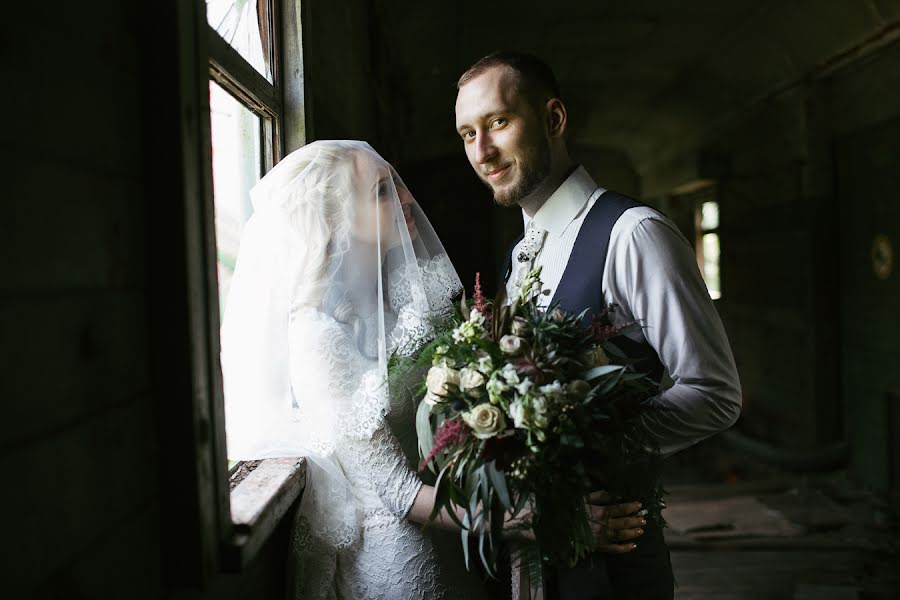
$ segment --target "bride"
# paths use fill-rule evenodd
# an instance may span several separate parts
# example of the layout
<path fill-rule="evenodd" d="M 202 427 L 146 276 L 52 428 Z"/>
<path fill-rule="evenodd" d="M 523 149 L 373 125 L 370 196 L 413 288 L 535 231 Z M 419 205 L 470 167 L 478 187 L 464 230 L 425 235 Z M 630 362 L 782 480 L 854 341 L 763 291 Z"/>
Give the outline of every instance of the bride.
<path fill-rule="evenodd" d="M 487 597 L 477 577 L 465 570 L 458 536 L 434 527 L 422 528 L 434 505 L 432 486 L 424 485 L 415 472 L 418 459 L 414 420 L 416 380 L 387 387 L 388 363 L 393 355 L 409 355 L 428 340 L 432 322 L 450 313 L 452 298 L 462 290 L 461 283 L 436 234 L 393 168 L 366 143 L 350 141 L 316 141 L 292 153 L 267 174 L 251 192 L 255 212 L 245 228 L 222 328 L 222 364 L 224 378 L 228 457 L 237 460 L 301 455 L 309 458 L 307 482 L 294 527 L 292 555 L 295 599 L 426 599 Z"/>

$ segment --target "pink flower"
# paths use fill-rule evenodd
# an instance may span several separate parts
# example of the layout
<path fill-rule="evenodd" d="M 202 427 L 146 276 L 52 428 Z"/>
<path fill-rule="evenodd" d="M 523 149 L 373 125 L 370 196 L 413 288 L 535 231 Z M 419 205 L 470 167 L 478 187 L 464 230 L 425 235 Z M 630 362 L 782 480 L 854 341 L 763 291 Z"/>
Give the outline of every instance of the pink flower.
<path fill-rule="evenodd" d="M 629 321 L 618 325 L 610 325 L 608 317 L 609 313 L 613 311 L 618 307 L 614 304 L 609 304 L 601 312 L 593 316 L 590 327 L 594 338 L 597 343 L 603 343 L 617 336 L 623 331 L 631 327 L 640 323 L 638 320 Z"/>
<path fill-rule="evenodd" d="M 483 294 L 480 281 L 480 272 L 477 272 L 475 278 L 475 284 L 473 296 L 474 304 L 475 309 L 479 311 L 483 315 L 487 314 L 487 302 Z"/>
<path fill-rule="evenodd" d="M 429 463 L 435 458 L 440 451 L 449 446 L 454 445 L 461 445 L 467 437 L 470 429 L 462 421 L 455 419 L 444 421 L 434 436 L 432 449 L 419 468 L 419 472 L 424 471 Z"/>

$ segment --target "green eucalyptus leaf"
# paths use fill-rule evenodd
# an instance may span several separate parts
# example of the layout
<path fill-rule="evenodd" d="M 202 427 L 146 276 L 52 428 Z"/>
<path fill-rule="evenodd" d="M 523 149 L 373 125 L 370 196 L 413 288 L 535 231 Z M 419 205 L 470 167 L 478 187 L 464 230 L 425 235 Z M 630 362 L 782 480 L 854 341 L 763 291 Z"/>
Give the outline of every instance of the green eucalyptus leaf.
<path fill-rule="evenodd" d="M 438 474 L 434 487 L 434 507 L 430 516 L 429 517 L 429 521 L 434 521 L 436 517 L 440 514 L 441 509 L 449 504 L 449 493 L 447 489 L 447 477 L 445 477 L 448 469 L 442 469 Z"/>
<path fill-rule="evenodd" d="M 485 538 L 490 535 L 489 531 L 484 528 L 479 528 L 479 541 L 478 539 L 479 554 L 482 562 L 488 575 L 495 578 L 496 577 L 495 568 L 487 558 L 485 551 Z M 478 524 L 476 524 L 476 528 L 478 528 Z"/>
<path fill-rule="evenodd" d="M 431 408 L 426 402 L 421 401 L 417 407 L 416 418 L 416 427 L 420 456 L 424 459 L 430 452 L 433 447 L 433 434 L 431 424 Z M 434 473 L 434 467 L 429 463 L 429 467 Z"/>
<path fill-rule="evenodd" d="M 602 385 L 598 389 L 596 395 L 601 396 L 608 394 L 611 391 L 620 383 L 621 379 L 625 372 L 624 368 L 618 372 L 616 376 L 611 377 L 604 381 Z"/>
<path fill-rule="evenodd" d="M 496 492 L 501 503 L 505 510 L 509 510 L 512 506 L 504 474 L 498 471 L 495 461 L 492 461 L 486 465 L 486 473 L 493 487 Z"/>
<path fill-rule="evenodd" d="M 476 485 L 473 490 L 469 497 L 468 512 L 472 514 L 476 514 L 480 497 L 479 490 L 480 492 L 480 487 Z"/>
<path fill-rule="evenodd" d="M 648 377 L 643 373 L 630 373 L 623 375 L 623 381 L 637 381 L 642 379 L 646 379 Z"/>
<path fill-rule="evenodd" d="M 460 527 L 464 527 L 454 508 L 454 503 L 451 498 L 454 496 L 459 497 L 460 493 L 459 488 L 455 484 L 450 477 L 446 475 L 450 468 L 450 466 L 441 470 L 435 485 L 435 507 L 428 521 L 434 521 L 439 514 L 442 508 L 446 508 L 448 514 L 452 521 Z"/>
<path fill-rule="evenodd" d="M 470 310 L 467 304 L 465 294 L 465 290 L 463 290 L 462 295 L 460 301 L 460 312 L 464 321 L 468 321 L 470 317 Z"/>
<path fill-rule="evenodd" d="M 624 370 L 626 368 L 621 365 L 606 365 L 595 367 L 589 370 L 584 374 L 583 379 L 588 381 L 606 375 L 608 375 L 615 372 Z"/>
<path fill-rule="evenodd" d="M 481 493 L 483 499 L 487 499 L 489 496 L 490 484 L 489 479 L 485 471 L 487 465 L 483 465 L 478 469 L 479 473 L 479 481 Z"/>
<path fill-rule="evenodd" d="M 627 355 L 612 342 L 605 342 L 603 345 L 604 350 L 607 355 L 619 359 L 628 359 Z"/>
<path fill-rule="evenodd" d="M 469 457 L 465 456 L 461 458 L 456 467 L 456 474 L 455 476 L 458 481 L 464 476 L 466 467 L 469 462 Z"/>
<path fill-rule="evenodd" d="M 468 512 L 463 519 L 463 526 L 460 531 L 464 557 L 464 561 L 467 571 L 470 569 L 469 556 L 469 552 L 470 518 Z"/>

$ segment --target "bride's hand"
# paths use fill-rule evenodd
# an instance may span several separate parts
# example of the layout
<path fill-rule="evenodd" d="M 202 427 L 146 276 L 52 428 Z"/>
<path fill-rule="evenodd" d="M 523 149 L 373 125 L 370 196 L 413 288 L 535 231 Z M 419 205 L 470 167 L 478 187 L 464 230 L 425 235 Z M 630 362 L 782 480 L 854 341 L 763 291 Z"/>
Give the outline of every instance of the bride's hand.
<path fill-rule="evenodd" d="M 595 546 L 594 550 L 598 552 L 622 554 L 635 550 L 637 546 L 635 542 L 629 541 L 640 537 L 644 532 L 643 528 L 647 523 L 644 517 L 647 511 L 641 511 L 641 503 L 635 502 L 616 504 L 611 504 L 612 498 L 607 492 L 600 491 L 591 493 L 587 500 Z"/>

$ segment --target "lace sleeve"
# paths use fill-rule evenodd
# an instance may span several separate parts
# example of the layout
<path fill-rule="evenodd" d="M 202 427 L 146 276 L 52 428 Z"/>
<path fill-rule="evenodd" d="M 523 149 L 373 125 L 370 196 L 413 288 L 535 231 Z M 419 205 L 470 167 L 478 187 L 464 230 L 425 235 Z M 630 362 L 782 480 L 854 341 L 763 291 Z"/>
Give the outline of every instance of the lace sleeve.
<path fill-rule="evenodd" d="M 407 514 L 420 487 L 421 483 L 407 461 L 397 440 L 385 419 L 390 406 L 386 383 L 375 361 L 368 360 L 361 354 L 348 331 L 331 318 L 310 309 L 303 309 L 300 314 L 295 315 L 291 324 L 291 377 L 295 403 L 296 421 L 306 443 L 321 460 L 336 458 L 351 480 L 365 477 L 391 514 L 401 517 Z"/>
<path fill-rule="evenodd" d="M 410 467 L 394 434 L 386 423 L 373 434 L 368 451 L 356 453 L 350 449 L 338 451 L 342 464 L 351 465 L 361 473 L 365 473 L 375 491 L 388 511 L 395 516 L 401 518 L 407 515 L 423 483 Z"/>

